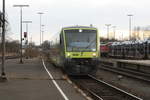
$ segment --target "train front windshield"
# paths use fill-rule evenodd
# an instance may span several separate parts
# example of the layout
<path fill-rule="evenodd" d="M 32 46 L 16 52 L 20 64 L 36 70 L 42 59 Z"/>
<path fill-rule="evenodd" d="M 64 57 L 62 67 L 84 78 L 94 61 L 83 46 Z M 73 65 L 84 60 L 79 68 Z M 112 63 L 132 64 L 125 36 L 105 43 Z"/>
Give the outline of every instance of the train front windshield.
<path fill-rule="evenodd" d="M 64 33 L 65 31 L 66 43 L 66 50 L 69 52 L 95 52 L 96 50 L 97 32 L 96 30 L 91 30 L 81 29 L 83 30 L 79 29 L 75 29 L 73 30 L 65 30 Z"/>

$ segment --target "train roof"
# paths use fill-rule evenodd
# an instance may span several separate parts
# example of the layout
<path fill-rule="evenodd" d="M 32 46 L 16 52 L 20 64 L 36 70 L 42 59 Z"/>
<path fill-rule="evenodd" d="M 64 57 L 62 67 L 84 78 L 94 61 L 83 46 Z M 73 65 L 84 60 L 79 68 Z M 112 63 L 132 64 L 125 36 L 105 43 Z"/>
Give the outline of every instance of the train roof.
<path fill-rule="evenodd" d="M 98 29 L 96 27 L 90 26 L 67 26 L 69 27 L 64 27 L 61 29 L 72 28 L 91 28 Z"/>

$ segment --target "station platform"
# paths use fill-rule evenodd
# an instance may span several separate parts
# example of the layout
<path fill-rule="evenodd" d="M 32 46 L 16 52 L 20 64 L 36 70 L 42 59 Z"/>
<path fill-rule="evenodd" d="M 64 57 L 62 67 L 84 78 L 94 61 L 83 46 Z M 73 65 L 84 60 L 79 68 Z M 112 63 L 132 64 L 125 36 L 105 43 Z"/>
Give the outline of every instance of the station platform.
<path fill-rule="evenodd" d="M 108 63 L 114 66 L 115 67 L 122 67 L 130 69 L 137 70 L 147 73 L 150 73 L 150 60 L 133 60 L 129 59 L 131 60 L 124 59 L 120 59 L 106 58 L 101 58 L 99 61 L 102 63 Z"/>
<path fill-rule="evenodd" d="M 86 100 L 86 97 L 76 90 L 72 84 L 68 83 L 68 81 L 67 80 L 63 78 L 63 76 L 62 72 L 55 68 L 54 67 L 38 58 L 34 58 L 36 59 L 24 59 L 24 63 L 22 64 L 19 63 L 19 59 L 15 59 L 7 60 L 6 63 L 6 73 L 8 80 L 5 82 L 0 82 L 0 99 L 3 100 Z M 53 78 L 53 79 L 48 75 L 51 74 Z M 0 66 L 1 68 L 1 63 Z M 57 87 L 56 85 L 57 83 Z"/>
<path fill-rule="evenodd" d="M 129 59 L 131 60 L 124 59 L 120 59 L 106 58 L 101 58 L 100 61 L 114 62 L 124 62 L 129 63 L 142 65 L 146 66 L 150 66 L 150 60 L 133 60 Z"/>

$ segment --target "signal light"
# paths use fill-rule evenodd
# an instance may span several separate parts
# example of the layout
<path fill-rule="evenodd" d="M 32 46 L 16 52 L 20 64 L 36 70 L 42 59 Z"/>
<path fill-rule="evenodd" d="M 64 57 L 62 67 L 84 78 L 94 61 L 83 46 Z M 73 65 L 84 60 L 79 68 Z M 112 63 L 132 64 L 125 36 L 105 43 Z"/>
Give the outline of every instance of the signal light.
<path fill-rule="evenodd" d="M 27 36 L 27 32 L 24 32 L 24 38 L 28 37 Z"/>

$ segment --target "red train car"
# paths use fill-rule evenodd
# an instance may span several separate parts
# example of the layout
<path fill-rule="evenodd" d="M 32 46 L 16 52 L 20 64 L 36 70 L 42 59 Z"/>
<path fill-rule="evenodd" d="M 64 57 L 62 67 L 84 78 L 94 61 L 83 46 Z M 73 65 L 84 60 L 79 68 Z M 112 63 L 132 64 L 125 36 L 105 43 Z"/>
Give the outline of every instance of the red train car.
<path fill-rule="evenodd" d="M 100 46 L 100 53 L 102 57 L 107 57 L 109 52 L 109 45 L 112 43 L 101 43 Z"/>

